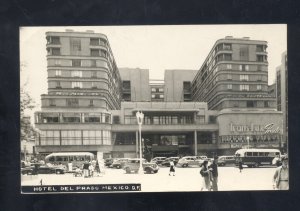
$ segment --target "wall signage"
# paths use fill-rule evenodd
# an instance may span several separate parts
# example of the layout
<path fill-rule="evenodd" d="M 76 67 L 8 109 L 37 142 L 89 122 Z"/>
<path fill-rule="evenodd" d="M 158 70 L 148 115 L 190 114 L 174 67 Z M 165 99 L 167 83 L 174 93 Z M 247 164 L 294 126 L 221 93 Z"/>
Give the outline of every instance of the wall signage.
<path fill-rule="evenodd" d="M 233 133 L 244 133 L 246 132 L 251 133 L 251 132 L 267 134 L 276 134 L 281 133 L 279 126 L 276 127 L 274 123 L 272 123 L 264 125 L 256 125 L 252 123 L 251 125 L 236 125 L 232 123 L 230 123 L 230 132 Z"/>

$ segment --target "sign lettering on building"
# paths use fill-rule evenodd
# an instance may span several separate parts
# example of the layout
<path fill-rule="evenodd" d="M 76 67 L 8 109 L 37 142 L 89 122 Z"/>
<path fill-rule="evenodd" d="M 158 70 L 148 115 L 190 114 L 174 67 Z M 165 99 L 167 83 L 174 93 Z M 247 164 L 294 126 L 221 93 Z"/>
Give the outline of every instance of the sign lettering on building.
<path fill-rule="evenodd" d="M 252 132 L 264 134 L 268 134 L 281 133 L 279 126 L 276 127 L 274 123 L 272 123 L 264 125 L 256 125 L 252 123 L 251 125 L 235 125 L 232 123 L 230 123 L 230 132 L 233 133 L 243 133 Z"/>

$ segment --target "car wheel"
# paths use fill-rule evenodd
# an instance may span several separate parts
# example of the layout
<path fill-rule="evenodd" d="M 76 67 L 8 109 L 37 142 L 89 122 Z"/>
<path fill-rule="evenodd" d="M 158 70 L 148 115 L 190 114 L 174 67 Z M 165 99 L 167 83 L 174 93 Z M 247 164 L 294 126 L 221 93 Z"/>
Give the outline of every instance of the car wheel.
<path fill-rule="evenodd" d="M 131 173 L 130 168 L 126 167 L 125 171 L 126 171 L 127 174 Z"/>
<path fill-rule="evenodd" d="M 183 164 L 182 167 L 184 167 L 184 168 L 188 166 L 188 164 Z"/>
<path fill-rule="evenodd" d="M 150 168 L 146 168 L 145 171 L 148 175 L 149 174 L 151 173 L 151 169 Z"/>
<path fill-rule="evenodd" d="M 60 171 L 58 170 L 57 169 L 55 173 L 57 174 L 60 174 Z"/>
<path fill-rule="evenodd" d="M 119 168 L 122 166 L 118 165 L 116 167 L 117 169 L 121 169 Z"/>

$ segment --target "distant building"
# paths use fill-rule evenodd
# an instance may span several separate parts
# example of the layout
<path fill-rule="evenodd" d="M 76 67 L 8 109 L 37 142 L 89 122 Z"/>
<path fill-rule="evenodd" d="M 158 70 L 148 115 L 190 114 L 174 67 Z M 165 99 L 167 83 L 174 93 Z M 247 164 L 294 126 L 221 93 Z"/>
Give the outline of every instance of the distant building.
<path fill-rule="evenodd" d="M 119 68 L 119 70 L 122 82 L 122 100 L 125 101 L 139 102 L 140 101 L 150 101 L 150 97 L 149 76 L 149 70 L 147 69 L 133 68 Z"/>
<path fill-rule="evenodd" d="M 191 88 L 192 86 L 192 82 L 195 77 L 197 70 L 184 70 L 178 69 L 176 70 L 165 70 L 164 78 L 165 82 L 165 101 L 168 102 L 178 102 L 182 101 L 187 102 L 192 101 L 192 92 Z"/>
<path fill-rule="evenodd" d="M 241 38 L 226 37 L 217 41 L 214 45 L 203 64 L 199 70 L 192 84 L 192 100 L 195 101 L 207 102 L 209 110 L 220 110 L 228 108 L 276 108 L 276 101 L 275 96 L 270 96 L 267 91 L 268 87 L 268 73 L 267 48 L 267 41 L 250 40 L 249 37 Z"/>
<path fill-rule="evenodd" d="M 283 126 L 286 130 L 284 130 L 283 135 L 283 144 L 287 146 L 288 135 L 287 130 L 288 132 L 288 77 L 287 58 L 287 53 L 286 51 L 282 53 L 281 65 L 276 68 L 276 81 L 277 109 L 278 111 L 282 111 L 284 117 L 282 122 Z"/>

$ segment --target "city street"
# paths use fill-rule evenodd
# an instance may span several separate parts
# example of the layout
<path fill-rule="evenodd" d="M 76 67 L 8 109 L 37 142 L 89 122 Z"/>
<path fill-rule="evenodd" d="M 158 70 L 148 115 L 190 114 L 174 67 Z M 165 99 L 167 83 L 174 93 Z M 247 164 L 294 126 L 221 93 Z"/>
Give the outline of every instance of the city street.
<path fill-rule="evenodd" d="M 65 185 L 88 184 L 120 184 L 141 183 L 142 192 L 168 192 L 181 191 L 179 192 L 188 191 L 200 191 L 201 187 L 202 179 L 199 173 L 200 169 L 199 167 L 182 168 L 176 168 L 176 176 L 169 176 L 168 174 L 169 168 L 161 167 L 157 174 L 145 174 L 141 175 L 137 174 L 125 174 L 125 171 L 121 169 L 113 169 L 105 168 L 105 172 L 99 176 L 91 178 L 75 177 L 70 172 L 62 175 L 51 174 L 29 175 L 22 176 L 21 186 L 40 185 L 40 181 L 42 180 L 43 185 Z M 219 191 L 229 191 L 252 190 L 272 190 L 272 178 L 275 171 L 275 167 L 244 168 L 241 174 L 238 168 L 232 167 L 219 167 L 219 183 L 218 181 Z"/>

